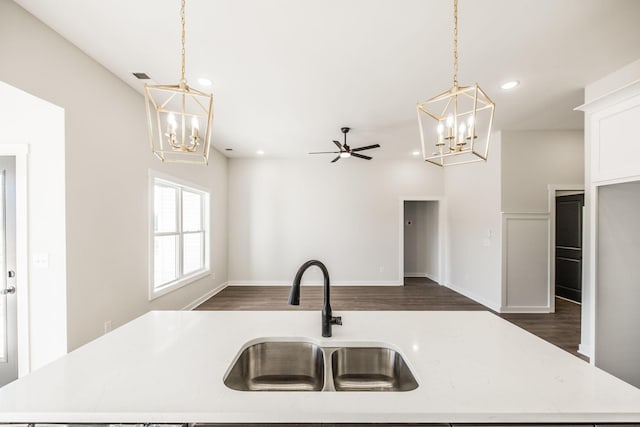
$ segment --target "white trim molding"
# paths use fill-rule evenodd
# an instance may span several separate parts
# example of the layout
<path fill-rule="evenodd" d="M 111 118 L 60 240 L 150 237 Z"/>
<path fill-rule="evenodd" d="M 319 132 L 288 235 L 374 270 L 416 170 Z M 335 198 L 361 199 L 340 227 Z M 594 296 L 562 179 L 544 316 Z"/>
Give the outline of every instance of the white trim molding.
<path fill-rule="evenodd" d="M 288 280 L 278 281 L 244 281 L 240 280 L 227 282 L 229 286 L 282 286 L 291 287 L 292 279 Z M 386 282 L 364 281 L 352 281 L 350 282 L 331 282 L 331 286 L 403 286 L 405 282 Z M 323 286 L 324 282 L 322 281 L 305 281 L 301 286 Z"/>
<path fill-rule="evenodd" d="M 181 309 L 184 311 L 190 311 L 194 309 L 207 300 L 219 293 L 223 290 L 228 287 L 228 281 L 220 284 L 211 290 L 195 300 L 191 302 Z"/>
<path fill-rule="evenodd" d="M 548 242 L 551 234 L 549 213 L 508 213 L 502 212 L 502 242 L 501 303 L 500 312 L 525 312 L 532 313 L 551 312 L 553 296 L 549 294 L 549 249 Z M 523 304 L 510 301 L 510 294 L 519 293 L 516 298 L 533 299 L 539 298 L 540 289 L 545 293 L 544 303 L 531 304 L 527 303 Z M 512 242 L 511 237 L 512 230 L 511 224 L 520 224 L 525 227 L 519 231 L 529 234 L 524 238 L 520 236 Z M 540 232 L 539 222 L 543 222 L 544 233 Z"/>
<path fill-rule="evenodd" d="M 211 262 L 210 256 L 211 196 L 208 189 L 198 185 L 179 178 L 149 169 L 148 176 L 148 301 L 153 300 L 204 278 L 212 275 L 210 266 Z M 183 236 L 192 232 L 183 230 L 182 219 L 182 195 L 185 191 L 199 195 L 201 202 L 201 228 L 193 231 L 202 235 L 203 246 L 201 256 L 202 268 L 188 274 L 183 273 Z M 164 235 L 177 236 L 177 246 L 176 279 L 156 287 L 154 275 L 155 250 L 154 246 L 155 238 Z M 154 231 L 155 211 L 154 201 L 156 185 L 165 186 L 176 190 L 175 222 L 177 229 L 169 233 L 162 233 Z"/>
<path fill-rule="evenodd" d="M 428 273 L 420 273 L 408 272 L 410 273 L 405 272 L 404 275 L 405 278 L 426 278 L 438 284 L 439 284 L 439 280 L 440 281 L 438 277 L 432 274 Z"/>
<path fill-rule="evenodd" d="M 447 282 L 448 283 L 443 283 L 444 286 L 466 297 L 471 299 L 480 304 L 496 312 L 500 312 L 502 308 L 488 300 L 466 289 L 452 284 Z"/>
<path fill-rule="evenodd" d="M 581 191 L 583 195 L 585 188 L 583 184 L 548 184 L 548 206 L 550 222 L 549 227 L 550 232 L 549 235 L 549 292 L 550 299 L 549 304 L 550 308 L 550 312 L 555 313 L 555 245 L 556 211 L 556 199 L 558 191 Z M 584 214 L 583 217 L 583 243 L 585 240 L 585 232 Z M 584 284 L 584 274 L 582 280 Z"/>
<path fill-rule="evenodd" d="M 581 343 L 580 342 L 577 352 L 589 358 L 590 363 L 593 364 L 595 363 L 595 360 L 591 360 L 593 359 L 593 348 L 590 346 L 586 346 Z"/>
<path fill-rule="evenodd" d="M 439 196 L 419 196 L 413 197 L 405 196 L 399 198 L 399 251 L 399 272 L 398 283 L 404 286 L 404 277 L 412 277 L 413 272 L 404 274 L 404 202 L 438 202 L 438 270 L 437 275 L 425 273 L 426 277 L 437 283 L 441 283 L 447 276 L 446 267 L 446 257 L 447 251 L 446 240 L 447 214 L 445 197 Z"/>
<path fill-rule="evenodd" d="M 0 143 L 0 156 L 13 156 L 16 160 L 16 270 L 20 273 L 16 275 L 17 301 L 18 356 L 18 376 L 22 377 L 31 372 L 31 357 L 30 308 L 29 267 L 28 226 L 28 166 L 29 144 L 8 144 Z"/>

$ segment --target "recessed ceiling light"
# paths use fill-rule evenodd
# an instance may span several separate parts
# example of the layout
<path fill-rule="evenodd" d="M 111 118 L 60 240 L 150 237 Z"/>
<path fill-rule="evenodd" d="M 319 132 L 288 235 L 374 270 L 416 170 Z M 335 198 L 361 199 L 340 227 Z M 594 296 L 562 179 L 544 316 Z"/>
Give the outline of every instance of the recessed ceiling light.
<path fill-rule="evenodd" d="M 263 155 L 265 152 L 262 150 L 257 150 L 256 153 L 258 155 Z"/>
<path fill-rule="evenodd" d="M 505 90 L 509 90 L 519 86 L 520 82 L 517 80 L 513 80 L 505 82 L 501 85 L 501 89 Z"/>
<path fill-rule="evenodd" d="M 208 87 L 212 85 L 212 81 L 206 78 L 198 78 L 197 80 L 200 85 L 206 87 Z"/>
<path fill-rule="evenodd" d="M 420 155 L 420 151 L 413 151 L 412 154 L 413 156 L 417 156 Z"/>

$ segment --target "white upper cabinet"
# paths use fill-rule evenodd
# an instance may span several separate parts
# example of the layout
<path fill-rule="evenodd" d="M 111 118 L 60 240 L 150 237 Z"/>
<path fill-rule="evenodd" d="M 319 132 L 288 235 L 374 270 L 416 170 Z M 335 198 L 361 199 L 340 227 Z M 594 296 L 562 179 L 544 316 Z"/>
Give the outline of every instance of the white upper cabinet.
<path fill-rule="evenodd" d="M 590 183 L 600 185 L 618 182 L 640 180 L 640 61 L 636 61 L 618 72 L 611 75 L 587 88 L 587 102 L 577 109 L 585 111 L 585 150 L 587 164 L 590 168 Z"/>

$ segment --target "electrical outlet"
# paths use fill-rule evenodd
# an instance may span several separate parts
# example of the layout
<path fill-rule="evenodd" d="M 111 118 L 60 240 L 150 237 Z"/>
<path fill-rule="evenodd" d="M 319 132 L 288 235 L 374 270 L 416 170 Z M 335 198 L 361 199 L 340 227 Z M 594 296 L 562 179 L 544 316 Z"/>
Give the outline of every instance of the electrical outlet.
<path fill-rule="evenodd" d="M 40 269 L 48 269 L 49 267 L 49 254 L 47 253 L 37 253 L 35 254 L 34 255 L 33 260 L 35 268 Z"/>
<path fill-rule="evenodd" d="M 215 279 L 216 277 L 215 272 L 213 272 L 211 273 L 212 279 L 216 280 Z"/>
<path fill-rule="evenodd" d="M 112 329 L 112 321 L 110 320 L 104 322 L 104 334 L 105 334 L 109 333 Z"/>

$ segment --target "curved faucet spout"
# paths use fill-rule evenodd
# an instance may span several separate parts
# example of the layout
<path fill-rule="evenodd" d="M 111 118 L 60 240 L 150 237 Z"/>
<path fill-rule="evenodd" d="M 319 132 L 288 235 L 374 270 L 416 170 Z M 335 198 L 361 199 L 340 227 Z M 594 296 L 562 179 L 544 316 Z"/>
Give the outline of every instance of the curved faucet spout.
<path fill-rule="evenodd" d="M 311 260 L 304 263 L 298 270 L 294 279 L 290 293 L 288 303 L 291 305 L 299 305 L 301 280 L 303 275 L 308 268 L 315 265 L 322 271 L 324 279 L 324 301 L 322 311 L 322 337 L 331 337 L 332 333 L 331 329 L 331 325 L 335 324 L 342 325 L 341 317 L 332 317 L 332 312 L 330 304 L 330 280 L 328 271 L 325 265 L 321 262 L 317 260 Z"/>

